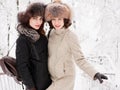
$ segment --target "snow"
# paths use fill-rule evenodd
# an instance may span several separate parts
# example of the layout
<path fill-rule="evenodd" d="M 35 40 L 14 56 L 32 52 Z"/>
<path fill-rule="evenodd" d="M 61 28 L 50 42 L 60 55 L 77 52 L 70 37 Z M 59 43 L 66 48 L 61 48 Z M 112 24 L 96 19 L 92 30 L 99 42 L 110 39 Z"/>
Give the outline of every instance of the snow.
<path fill-rule="evenodd" d="M 75 86 L 74 90 L 120 90 L 120 71 L 118 70 L 120 67 L 120 0 L 61 0 L 66 3 L 71 7 L 73 15 L 72 21 L 73 23 L 71 27 L 72 30 L 77 34 L 79 39 L 80 39 L 80 44 L 83 52 L 86 58 L 96 69 L 102 73 L 103 73 L 108 76 L 109 79 L 102 84 L 99 83 L 99 81 L 94 81 L 87 75 L 81 70 L 76 66 L 76 77 Z M 18 35 L 16 30 L 17 20 L 17 13 L 20 11 L 24 11 L 25 9 L 29 4 L 30 3 L 35 2 L 39 2 L 40 0 L 0 0 L 0 57 L 6 55 L 8 51 L 16 40 Z M 0 76 L 0 85 L 1 89 L 0 90 L 22 90 L 22 86 L 15 83 L 13 79 L 7 76 L 2 75 L 4 76 Z M 10 54 L 11 56 L 15 57 L 15 44 L 14 47 L 11 51 Z M 41 0 L 42 2 L 46 3 L 46 4 L 51 2 L 51 0 Z M 17 1 L 19 2 L 19 5 L 17 5 Z M 2 73 L 1 69 L 0 70 Z"/>

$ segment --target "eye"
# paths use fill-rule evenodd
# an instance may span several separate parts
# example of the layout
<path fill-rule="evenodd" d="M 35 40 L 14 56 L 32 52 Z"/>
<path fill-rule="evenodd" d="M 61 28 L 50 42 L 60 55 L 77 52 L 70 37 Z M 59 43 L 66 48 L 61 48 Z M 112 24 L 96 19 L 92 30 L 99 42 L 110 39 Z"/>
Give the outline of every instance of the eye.
<path fill-rule="evenodd" d="M 59 18 L 58 20 L 63 20 L 63 18 Z"/>
<path fill-rule="evenodd" d="M 40 19 L 39 17 L 39 20 L 43 20 L 42 16 Z"/>
<path fill-rule="evenodd" d="M 37 19 L 37 17 L 32 17 L 33 19 Z"/>
<path fill-rule="evenodd" d="M 55 19 L 52 19 L 52 21 L 55 21 Z"/>

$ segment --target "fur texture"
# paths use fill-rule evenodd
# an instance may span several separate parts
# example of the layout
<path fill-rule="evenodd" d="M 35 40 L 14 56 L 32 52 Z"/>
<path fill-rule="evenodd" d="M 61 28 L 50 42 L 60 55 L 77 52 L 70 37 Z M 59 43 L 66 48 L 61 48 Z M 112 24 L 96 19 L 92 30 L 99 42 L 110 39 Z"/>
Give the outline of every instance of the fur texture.
<path fill-rule="evenodd" d="M 17 31 L 21 34 L 25 34 L 24 35 L 29 37 L 33 42 L 36 42 L 40 37 L 39 33 L 36 31 L 26 27 L 25 29 L 22 25 L 20 25 L 17 27 Z"/>
<path fill-rule="evenodd" d="M 45 17 L 46 21 L 50 21 L 51 20 L 55 17 L 65 18 L 66 19 L 70 19 L 71 17 L 71 13 L 70 9 L 66 4 L 62 3 L 54 2 L 55 3 L 51 3 L 47 5 L 45 12 Z"/>

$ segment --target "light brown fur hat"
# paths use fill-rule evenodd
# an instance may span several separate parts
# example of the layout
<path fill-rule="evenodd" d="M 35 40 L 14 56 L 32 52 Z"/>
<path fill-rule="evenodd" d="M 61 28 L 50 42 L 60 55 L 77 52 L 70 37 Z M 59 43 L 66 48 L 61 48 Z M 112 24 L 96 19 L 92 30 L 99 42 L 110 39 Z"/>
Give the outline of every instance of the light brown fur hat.
<path fill-rule="evenodd" d="M 54 3 L 50 3 L 46 6 L 45 13 L 45 20 L 48 21 L 52 20 L 54 17 L 58 17 L 67 19 L 71 19 L 71 11 L 69 6 L 63 3 L 59 2 L 52 2 Z"/>

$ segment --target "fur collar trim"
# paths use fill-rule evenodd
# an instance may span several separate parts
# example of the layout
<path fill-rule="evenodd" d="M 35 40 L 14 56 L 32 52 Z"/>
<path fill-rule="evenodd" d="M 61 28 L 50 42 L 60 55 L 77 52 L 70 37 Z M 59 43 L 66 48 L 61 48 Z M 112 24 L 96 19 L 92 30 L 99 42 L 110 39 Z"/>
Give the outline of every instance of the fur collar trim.
<path fill-rule="evenodd" d="M 23 25 L 18 25 L 17 30 L 20 34 L 23 34 L 28 37 L 34 42 L 35 42 L 40 38 L 40 34 L 36 31 L 32 29 L 25 27 L 21 26 Z"/>

